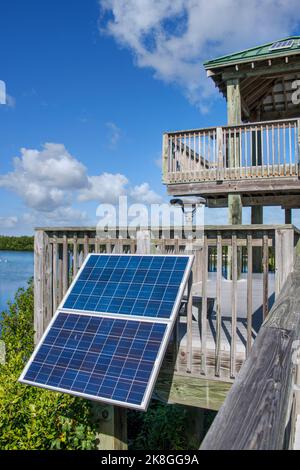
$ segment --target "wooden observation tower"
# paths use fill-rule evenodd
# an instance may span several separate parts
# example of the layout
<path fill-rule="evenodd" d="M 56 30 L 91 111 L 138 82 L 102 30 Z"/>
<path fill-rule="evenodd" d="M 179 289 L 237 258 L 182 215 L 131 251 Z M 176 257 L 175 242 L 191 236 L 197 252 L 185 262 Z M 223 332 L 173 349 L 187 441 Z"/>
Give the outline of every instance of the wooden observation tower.
<path fill-rule="evenodd" d="M 208 76 L 214 81 L 216 86 L 226 99 L 228 122 L 227 126 L 202 129 L 184 130 L 164 134 L 163 157 L 163 182 L 167 185 L 168 195 L 200 195 L 206 198 L 208 207 L 229 207 L 229 224 L 242 224 L 242 206 L 252 206 L 252 224 L 263 224 L 263 206 L 281 206 L 285 211 L 285 223 L 291 223 L 291 209 L 300 207 L 299 157 L 300 139 L 300 36 L 295 36 L 205 62 L 204 66 Z"/>

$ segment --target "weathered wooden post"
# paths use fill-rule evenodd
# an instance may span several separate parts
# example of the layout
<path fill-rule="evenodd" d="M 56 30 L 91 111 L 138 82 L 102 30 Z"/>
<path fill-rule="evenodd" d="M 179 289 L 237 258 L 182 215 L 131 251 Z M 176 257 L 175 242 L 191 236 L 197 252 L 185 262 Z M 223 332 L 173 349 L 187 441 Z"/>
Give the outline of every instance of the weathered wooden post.
<path fill-rule="evenodd" d="M 111 405 L 102 405 L 96 402 L 92 402 L 92 417 L 99 431 L 96 433 L 97 445 L 97 450 L 127 450 L 127 409 Z"/>
<path fill-rule="evenodd" d="M 227 108 L 228 126 L 240 125 L 242 121 L 241 112 L 241 102 L 240 83 L 239 79 L 231 79 L 227 81 Z M 228 194 L 228 221 L 230 225 L 242 225 L 242 203 L 240 194 L 230 193 L 232 194 Z M 229 130 L 228 144 L 229 148 L 228 152 L 229 158 L 228 164 L 232 175 L 233 168 L 240 167 L 241 165 L 240 145 L 238 143 L 242 137 L 236 133 L 235 133 L 233 138 L 231 130 Z M 232 274 L 232 248 L 228 246 L 228 261 L 227 278 L 231 280 Z M 238 247 L 237 256 L 237 272 L 238 278 L 241 272 L 242 258 L 241 249 Z"/>
<path fill-rule="evenodd" d="M 239 79 L 231 79 L 227 81 L 227 108 L 228 126 L 240 125 L 242 120 L 241 113 L 241 103 L 240 84 Z M 228 195 L 229 219 L 229 224 L 233 225 L 242 224 L 242 207 L 241 196 L 238 194 L 232 193 Z M 233 139 L 230 133 L 228 142 L 229 148 L 229 167 L 231 170 L 237 166 L 240 166 L 240 161 L 239 148 L 235 139 Z"/>
<path fill-rule="evenodd" d="M 257 128 L 251 132 L 252 142 L 251 141 L 252 149 L 252 159 L 251 163 L 253 167 L 261 166 L 263 172 L 262 151 L 262 136 L 261 131 L 258 131 Z M 254 273 L 262 273 L 262 260 L 263 254 L 262 247 L 253 247 L 252 269 Z M 251 206 L 251 224 L 257 225 L 259 224 L 263 224 L 263 206 L 261 205 Z"/>
<path fill-rule="evenodd" d="M 291 271 L 292 271 L 295 257 L 294 240 L 294 230 L 291 228 L 284 229 L 276 229 L 275 234 L 275 293 L 277 297 L 282 288 L 287 278 Z"/>
<path fill-rule="evenodd" d="M 52 285 L 52 247 L 49 243 L 49 238 L 44 230 L 38 230 L 35 232 L 34 247 L 34 317 L 35 345 L 40 340 L 53 315 L 52 300 L 53 302 Z"/>

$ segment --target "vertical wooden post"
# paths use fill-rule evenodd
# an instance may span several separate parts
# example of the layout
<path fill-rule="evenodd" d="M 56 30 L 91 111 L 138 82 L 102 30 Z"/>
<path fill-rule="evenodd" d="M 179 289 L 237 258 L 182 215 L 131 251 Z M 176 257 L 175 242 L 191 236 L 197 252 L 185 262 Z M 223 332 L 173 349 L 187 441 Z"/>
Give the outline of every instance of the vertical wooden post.
<path fill-rule="evenodd" d="M 126 409 L 110 405 L 100 405 L 96 402 L 92 402 L 92 417 L 99 430 L 96 434 L 97 444 L 98 450 L 127 450 L 127 411 Z"/>
<path fill-rule="evenodd" d="M 228 125 L 237 125 L 241 124 L 241 105 L 240 84 L 238 79 L 227 80 L 227 109 Z M 229 224 L 242 224 L 242 207 L 241 196 L 238 194 L 228 194 L 229 218 Z M 234 147 L 236 143 L 234 141 L 234 144 L 229 146 L 231 150 L 229 154 L 229 165 L 231 168 L 236 165 L 236 158 Z M 238 158 L 240 166 L 240 154 Z M 231 139 L 231 136 L 228 137 Z"/>
<path fill-rule="evenodd" d="M 293 270 L 294 256 L 294 229 L 277 229 L 275 232 L 275 293 L 277 297 L 282 288 L 289 274 Z"/>
<path fill-rule="evenodd" d="M 228 125 L 240 125 L 242 120 L 241 112 L 242 108 L 241 103 L 240 84 L 239 79 L 232 79 L 227 81 L 227 115 Z M 240 194 L 233 193 L 228 195 L 228 223 L 231 225 L 238 225 L 242 224 L 242 203 Z M 228 153 L 229 155 L 229 168 L 235 168 L 237 163 L 240 168 L 241 162 L 241 156 L 239 153 L 239 147 L 237 144 L 236 139 L 240 139 L 241 137 L 235 135 L 234 139 L 230 134 L 228 139 L 229 149 Z M 230 246 L 228 249 L 228 263 L 227 278 L 231 280 L 232 274 L 232 267 L 229 261 L 232 259 Z M 241 272 L 241 250 L 238 249 L 237 257 L 238 263 L 238 278 Z"/>
<path fill-rule="evenodd" d="M 163 136 L 163 140 L 162 157 L 162 176 L 163 182 L 167 182 L 168 178 L 168 172 L 169 164 L 168 160 L 169 156 L 169 137 L 167 133 L 166 132 Z"/>
<path fill-rule="evenodd" d="M 252 275 L 253 257 L 252 234 L 247 235 L 247 252 L 248 256 L 247 283 L 247 343 L 246 350 L 247 358 L 251 350 L 252 344 L 252 325 L 253 303 L 253 282 Z"/>
<path fill-rule="evenodd" d="M 46 248 L 48 240 L 47 234 L 42 230 L 38 230 L 35 232 L 34 247 L 34 325 L 35 335 L 34 340 L 36 345 L 38 341 L 39 341 L 43 334 L 44 330 L 44 317 L 46 309 L 45 300 L 46 276 Z"/>
<path fill-rule="evenodd" d="M 202 260 L 202 295 L 201 318 L 201 353 L 202 351 L 201 358 L 201 373 L 206 375 L 207 371 L 207 350 L 206 346 L 207 332 L 207 292 L 208 270 L 208 246 L 207 235 L 204 235 L 203 257 Z"/>
<path fill-rule="evenodd" d="M 192 313 L 193 301 L 192 289 L 193 285 L 193 272 L 191 272 L 189 278 L 188 282 L 187 297 L 187 372 L 190 373 L 192 372 L 192 359 L 193 355 L 192 340 L 192 327 L 193 317 Z"/>
<path fill-rule="evenodd" d="M 138 230 L 136 235 L 137 239 L 137 254 L 150 254 L 151 252 L 151 235 L 149 230 Z"/>
<path fill-rule="evenodd" d="M 265 320 L 267 316 L 269 311 L 268 298 L 268 283 L 269 275 L 268 277 L 269 271 L 269 254 L 268 239 L 268 235 L 264 233 L 263 240 L 263 319 Z"/>
<path fill-rule="evenodd" d="M 221 127 L 217 127 L 216 135 L 217 143 L 217 179 L 221 182 L 224 178 L 224 171 L 223 150 L 223 128 Z"/>

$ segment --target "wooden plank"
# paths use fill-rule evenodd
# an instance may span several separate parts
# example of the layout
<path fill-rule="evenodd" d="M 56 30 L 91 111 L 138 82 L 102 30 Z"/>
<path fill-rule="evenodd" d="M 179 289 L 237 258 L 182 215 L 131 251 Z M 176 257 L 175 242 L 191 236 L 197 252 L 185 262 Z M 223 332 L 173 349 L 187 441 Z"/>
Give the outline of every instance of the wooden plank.
<path fill-rule="evenodd" d="M 220 377 L 220 357 L 221 339 L 222 319 L 221 314 L 222 316 L 221 309 L 221 300 L 222 292 L 221 294 L 222 276 L 222 243 L 221 235 L 218 235 L 217 248 L 217 273 L 216 296 L 216 360 L 215 358 L 216 364 L 215 375 Z"/>
<path fill-rule="evenodd" d="M 49 238 L 47 237 L 45 248 L 45 256 L 44 260 L 45 264 L 44 270 L 45 274 L 45 279 L 43 291 L 44 299 L 44 305 L 43 326 L 43 330 L 44 332 L 52 318 L 53 312 L 53 259 L 52 244 L 49 243 Z"/>
<path fill-rule="evenodd" d="M 96 434 L 97 448 L 99 450 L 111 450 L 126 451 L 128 447 L 127 444 L 127 410 L 123 408 L 110 405 L 100 405 L 94 402 L 91 402 L 92 414 L 92 420 L 95 424 L 97 430 Z"/>
<path fill-rule="evenodd" d="M 64 239 L 63 244 L 63 250 L 62 269 L 62 284 L 63 296 L 65 295 L 68 289 L 69 283 L 69 277 L 68 248 L 68 242 L 66 234 L 63 238 Z"/>
<path fill-rule="evenodd" d="M 55 236 L 55 239 L 53 243 L 53 315 L 57 309 L 58 305 L 58 246 L 57 241 Z"/>
<path fill-rule="evenodd" d="M 76 277 L 78 268 L 78 245 L 77 236 L 78 235 L 74 236 L 73 245 L 73 279 Z"/>
<path fill-rule="evenodd" d="M 89 253 L 89 236 L 86 234 L 84 237 L 84 259 L 86 259 Z"/>
<path fill-rule="evenodd" d="M 284 284 L 288 276 L 292 270 L 294 261 L 294 234 L 292 230 L 284 229 L 285 228 L 276 230 L 275 235 L 275 266 L 276 264 L 275 279 L 276 288 L 275 292 L 277 296 L 278 295 Z"/>
<path fill-rule="evenodd" d="M 58 254 L 59 258 L 58 259 L 58 304 L 62 301 L 63 295 L 63 249 L 62 245 L 59 245 L 58 250 Z"/>
<path fill-rule="evenodd" d="M 206 366 L 206 350 L 207 328 L 207 291 L 208 269 L 208 254 L 207 235 L 204 235 L 203 255 L 202 278 L 202 297 L 201 320 L 201 370 L 202 374 L 206 375 L 207 371 Z"/>
<path fill-rule="evenodd" d="M 151 234 L 149 230 L 141 230 L 137 231 L 137 253 L 144 254 L 150 253 L 151 251 Z"/>
<path fill-rule="evenodd" d="M 231 286 L 232 290 L 231 301 L 232 312 L 231 321 L 231 332 L 230 355 L 230 375 L 233 379 L 236 374 L 236 337 L 237 333 L 236 329 L 237 325 L 237 278 L 238 274 L 237 257 L 237 242 L 236 244 L 237 239 L 235 233 L 232 237 L 232 282 Z"/>
<path fill-rule="evenodd" d="M 241 449 L 245 450 L 262 449 L 274 450 L 283 448 L 284 435 L 287 416 L 288 400 L 286 399 L 290 389 L 292 365 L 291 361 L 292 345 L 294 337 L 292 333 L 285 330 L 263 327 L 252 348 L 251 357 L 245 363 L 235 381 L 228 395 L 225 403 L 219 412 L 210 429 L 202 445 L 200 450 L 222 450 L 227 449 L 234 450 Z"/>
<path fill-rule="evenodd" d="M 298 177 L 287 177 L 277 178 L 272 177 L 268 178 L 263 178 L 259 177 L 254 180 L 252 179 L 248 180 L 242 179 L 233 182 L 225 180 L 220 184 L 216 181 L 211 181 L 209 182 L 197 181 L 195 177 L 191 182 L 178 181 L 178 184 L 169 184 L 167 187 L 168 194 L 171 196 L 187 196 L 200 194 L 205 197 L 221 195 L 235 194 L 235 193 L 247 195 L 256 195 L 257 193 L 266 195 L 276 193 L 278 194 L 278 191 L 286 192 L 287 194 L 296 193 L 299 197 L 300 183 Z M 278 198 L 275 204 L 278 205 Z"/>
<path fill-rule="evenodd" d="M 41 230 L 37 230 L 35 233 L 34 246 L 34 327 L 35 335 L 34 339 L 36 345 L 42 336 L 43 332 L 43 321 L 45 308 L 44 301 L 45 275 L 45 249 L 47 242 L 47 236 L 45 232 Z"/>
<path fill-rule="evenodd" d="M 248 265 L 247 270 L 247 339 L 246 352 L 247 358 L 251 350 L 252 344 L 252 325 L 253 303 L 253 286 L 252 279 L 253 281 L 252 265 L 253 261 L 252 256 L 253 249 L 252 248 L 252 235 L 248 235 L 247 238 Z"/>
<path fill-rule="evenodd" d="M 187 406 L 191 406 L 205 409 L 218 411 L 222 405 L 232 385 L 232 384 L 220 381 L 206 379 L 198 377 L 174 375 L 170 373 L 165 372 L 162 370 L 158 377 L 154 391 L 153 398 L 168 404 L 179 404 Z"/>
<path fill-rule="evenodd" d="M 169 170 L 169 159 L 171 156 L 169 158 L 169 154 L 171 154 L 170 150 L 169 147 L 169 136 L 166 132 L 163 136 L 163 140 L 162 157 L 162 173 L 163 181 L 167 181 L 168 174 Z"/>
<path fill-rule="evenodd" d="M 187 364 L 187 372 L 191 373 L 192 371 L 193 350 L 193 346 L 192 339 L 193 339 L 192 332 L 193 315 L 192 313 L 193 299 L 192 295 L 193 279 L 193 274 L 192 271 L 189 277 L 187 291 L 187 330 L 187 355 L 188 359 Z"/>
<path fill-rule="evenodd" d="M 263 319 L 265 320 L 268 314 L 269 310 L 269 294 L 268 290 L 269 270 L 269 253 L 268 240 L 268 236 L 266 233 L 263 237 Z"/>

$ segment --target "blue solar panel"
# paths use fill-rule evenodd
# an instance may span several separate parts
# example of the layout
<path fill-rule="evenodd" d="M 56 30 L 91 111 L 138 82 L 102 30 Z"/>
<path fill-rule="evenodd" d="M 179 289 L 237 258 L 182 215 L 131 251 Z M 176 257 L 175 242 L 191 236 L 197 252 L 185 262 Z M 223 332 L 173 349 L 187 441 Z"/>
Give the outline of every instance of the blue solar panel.
<path fill-rule="evenodd" d="M 22 382 L 84 396 L 111 402 L 120 402 L 126 406 L 130 406 L 145 408 L 143 404 L 151 375 L 167 328 L 167 324 L 132 320 L 106 318 L 99 316 L 59 312 L 56 317 L 54 322 L 36 352 L 28 368 L 21 379 Z"/>
<path fill-rule="evenodd" d="M 21 382 L 124 406 L 145 410 L 148 405 L 153 387 L 169 340 L 190 270 L 192 259 L 188 256 L 90 255 L 78 274 L 39 345 L 19 379 Z"/>
<path fill-rule="evenodd" d="M 161 256 L 91 255 L 68 295 L 63 305 L 63 309 L 83 311 L 120 314 L 162 318 L 170 318 L 178 292 L 184 276 L 189 260 L 189 256 Z"/>

